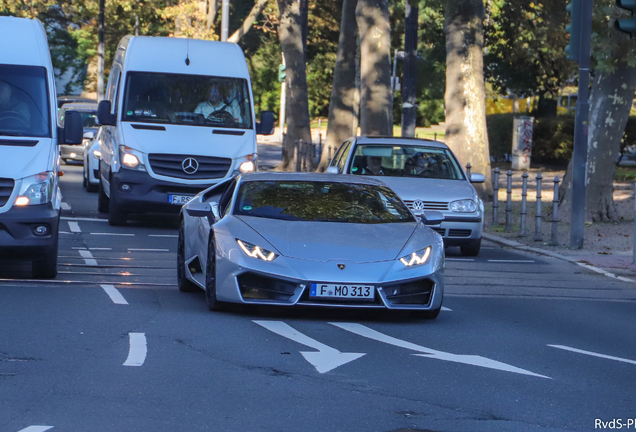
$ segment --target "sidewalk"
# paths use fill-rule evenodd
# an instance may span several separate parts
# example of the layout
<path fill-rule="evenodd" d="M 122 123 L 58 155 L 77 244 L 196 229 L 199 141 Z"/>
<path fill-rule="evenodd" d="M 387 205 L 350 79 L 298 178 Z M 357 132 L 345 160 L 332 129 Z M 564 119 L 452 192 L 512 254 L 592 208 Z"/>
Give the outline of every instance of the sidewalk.
<path fill-rule="evenodd" d="M 506 170 L 502 169 L 500 179 L 498 221 L 493 223 L 493 213 L 492 202 L 485 203 L 484 238 L 498 243 L 504 246 L 540 253 L 584 265 L 602 269 L 606 273 L 636 277 L 636 265 L 632 263 L 634 243 L 634 189 L 631 183 L 614 182 L 614 199 L 621 221 L 613 223 L 585 223 L 583 249 L 573 249 L 569 248 L 570 236 L 569 209 L 559 209 L 559 216 L 557 240 L 558 246 L 551 245 L 553 190 L 555 176 L 562 180 L 564 171 L 529 170 L 527 201 L 526 236 L 520 236 L 522 175 L 521 171 L 513 172 L 512 197 L 512 231 L 505 233 L 506 203 Z M 536 176 L 539 171 L 543 175 L 542 196 L 541 240 L 535 240 L 536 228 Z"/>

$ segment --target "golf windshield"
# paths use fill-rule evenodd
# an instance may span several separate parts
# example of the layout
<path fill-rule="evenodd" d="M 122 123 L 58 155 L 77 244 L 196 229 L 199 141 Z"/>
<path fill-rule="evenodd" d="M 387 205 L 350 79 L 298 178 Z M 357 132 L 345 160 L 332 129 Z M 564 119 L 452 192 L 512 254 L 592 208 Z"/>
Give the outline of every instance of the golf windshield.
<path fill-rule="evenodd" d="M 248 86 L 246 79 L 216 77 L 196 75 L 138 72 L 130 72 L 127 76 L 124 105 L 122 120 L 149 123 L 188 125 L 213 127 L 247 129 L 252 128 L 252 117 Z"/>
<path fill-rule="evenodd" d="M 235 206 L 234 215 L 240 215 L 285 220 L 377 224 L 403 222 L 415 222 L 413 215 L 397 196 L 387 187 L 364 184 L 308 181 L 249 181 L 241 184 Z"/>
<path fill-rule="evenodd" d="M 358 145 L 351 163 L 350 174 L 401 177 L 408 177 L 442 179 L 463 180 L 464 176 L 455 157 L 449 149 L 429 146 L 413 145 Z"/>
<path fill-rule="evenodd" d="M 46 69 L 44 67 L 7 65 L 0 64 L 0 136 L 51 137 L 50 112 Z"/>

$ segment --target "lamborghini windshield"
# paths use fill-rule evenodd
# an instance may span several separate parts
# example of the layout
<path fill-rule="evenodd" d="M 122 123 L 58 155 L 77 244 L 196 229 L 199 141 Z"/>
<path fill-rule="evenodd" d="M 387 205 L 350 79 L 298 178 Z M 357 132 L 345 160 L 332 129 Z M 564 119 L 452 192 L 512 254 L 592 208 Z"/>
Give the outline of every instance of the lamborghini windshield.
<path fill-rule="evenodd" d="M 246 129 L 252 128 L 252 119 L 248 85 L 246 79 L 180 74 L 137 72 L 130 72 L 127 77 L 124 105 L 122 120 L 138 122 Z"/>
<path fill-rule="evenodd" d="M 334 182 L 302 181 L 247 181 L 240 186 L 234 210 L 234 215 L 239 215 L 295 221 L 335 222 L 376 224 L 380 223 L 415 222 L 413 215 L 397 196 L 387 187 L 374 185 Z"/>

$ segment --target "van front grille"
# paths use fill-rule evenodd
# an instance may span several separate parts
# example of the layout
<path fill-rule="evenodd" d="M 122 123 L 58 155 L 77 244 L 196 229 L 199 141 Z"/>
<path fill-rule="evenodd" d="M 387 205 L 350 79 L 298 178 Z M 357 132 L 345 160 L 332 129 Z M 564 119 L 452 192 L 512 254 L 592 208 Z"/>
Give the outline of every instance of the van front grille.
<path fill-rule="evenodd" d="M 4 206 L 8 201 L 13 191 L 14 185 L 14 180 L 10 179 L 0 178 L 0 207 Z"/>
<path fill-rule="evenodd" d="M 149 154 L 148 156 L 151 169 L 156 174 L 175 178 L 196 180 L 205 179 L 216 179 L 225 177 L 230 169 L 232 162 L 231 158 L 226 158 L 206 156 L 163 154 Z"/>

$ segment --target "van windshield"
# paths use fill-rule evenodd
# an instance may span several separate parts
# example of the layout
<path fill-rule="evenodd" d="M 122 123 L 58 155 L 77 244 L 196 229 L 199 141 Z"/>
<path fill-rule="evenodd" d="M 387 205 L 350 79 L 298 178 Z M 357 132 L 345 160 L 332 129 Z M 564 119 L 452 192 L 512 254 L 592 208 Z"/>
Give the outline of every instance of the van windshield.
<path fill-rule="evenodd" d="M 46 70 L 44 67 L 30 66 L 4 65 L 0 64 L 0 136 L 51 137 L 49 99 Z"/>
<path fill-rule="evenodd" d="M 248 86 L 246 79 L 180 74 L 137 72 L 128 72 L 122 120 L 138 122 L 202 126 L 227 128 L 252 129 L 252 117 Z"/>

